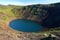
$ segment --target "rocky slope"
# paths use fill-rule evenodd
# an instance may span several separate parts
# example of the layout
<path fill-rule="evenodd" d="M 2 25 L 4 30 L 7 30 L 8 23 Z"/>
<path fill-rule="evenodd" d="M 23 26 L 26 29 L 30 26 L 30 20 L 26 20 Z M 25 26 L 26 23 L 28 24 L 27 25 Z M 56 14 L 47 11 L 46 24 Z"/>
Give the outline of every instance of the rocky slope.
<path fill-rule="evenodd" d="M 12 10 L 16 15 L 17 18 L 19 18 L 31 20 L 39 22 L 41 24 L 46 27 L 50 28 L 53 27 L 51 28 L 58 27 L 60 26 L 60 3 L 55 3 L 53 4 L 44 5 L 42 4 L 32 5 L 24 6 L 20 8 L 15 8 Z"/>
<path fill-rule="evenodd" d="M 56 35 L 56 37 L 58 37 L 53 39 L 56 40 L 54 39 L 59 39 L 60 40 L 60 28 L 57 28 L 53 29 L 53 28 L 49 30 L 43 32 L 31 33 L 19 32 L 15 30 L 11 29 L 10 29 L 8 24 L 11 20 L 18 19 L 26 19 L 35 21 L 41 23 L 39 24 L 43 24 L 41 25 L 48 28 L 53 27 L 60 27 L 60 3 L 55 3 L 55 4 L 41 5 L 43 4 L 32 5 L 24 6 L 20 7 L 20 6 L 17 7 L 12 5 L 11 7 L 11 5 L 7 6 L 0 5 L 0 40 L 39 40 L 43 39 L 41 40 L 45 39 L 44 40 L 50 37 L 47 37 L 50 33 L 54 35 L 54 38 Z M 52 38 L 50 39 L 53 40 Z"/>

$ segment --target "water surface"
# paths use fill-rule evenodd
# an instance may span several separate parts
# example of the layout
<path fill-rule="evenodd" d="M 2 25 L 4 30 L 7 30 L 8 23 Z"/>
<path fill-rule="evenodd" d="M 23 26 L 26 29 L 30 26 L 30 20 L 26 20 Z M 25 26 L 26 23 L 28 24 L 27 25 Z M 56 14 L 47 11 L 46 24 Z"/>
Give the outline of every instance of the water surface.
<path fill-rule="evenodd" d="M 12 20 L 9 24 L 9 26 L 13 29 L 20 31 L 27 32 L 37 32 L 42 30 L 44 28 L 38 23 L 33 21 L 27 20 L 22 20 L 16 19 L 18 20 Z"/>

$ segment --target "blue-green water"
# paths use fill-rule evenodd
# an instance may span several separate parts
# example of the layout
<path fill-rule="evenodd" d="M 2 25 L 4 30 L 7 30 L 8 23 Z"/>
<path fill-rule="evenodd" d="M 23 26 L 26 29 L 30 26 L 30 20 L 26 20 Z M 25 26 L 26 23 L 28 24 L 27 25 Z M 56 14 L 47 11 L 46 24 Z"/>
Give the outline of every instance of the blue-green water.
<path fill-rule="evenodd" d="M 43 28 L 41 25 L 33 21 L 27 20 L 14 20 L 10 22 L 9 25 L 10 27 L 16 30 L 26 32 L 37 32 L 42 30 Z"/>

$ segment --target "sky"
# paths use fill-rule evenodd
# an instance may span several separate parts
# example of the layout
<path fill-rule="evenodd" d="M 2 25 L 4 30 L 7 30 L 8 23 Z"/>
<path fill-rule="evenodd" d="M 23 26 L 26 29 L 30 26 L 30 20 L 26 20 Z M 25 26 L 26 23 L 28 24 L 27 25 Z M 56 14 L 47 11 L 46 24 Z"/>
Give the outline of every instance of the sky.
<path fill-rule="evenodd" d="M 0 4 L 6 5 L 10 4 L 15 5 L 27 5 L 38 4 L 47 4 L 60 2 L 60 0 L 0 0 Z"/>

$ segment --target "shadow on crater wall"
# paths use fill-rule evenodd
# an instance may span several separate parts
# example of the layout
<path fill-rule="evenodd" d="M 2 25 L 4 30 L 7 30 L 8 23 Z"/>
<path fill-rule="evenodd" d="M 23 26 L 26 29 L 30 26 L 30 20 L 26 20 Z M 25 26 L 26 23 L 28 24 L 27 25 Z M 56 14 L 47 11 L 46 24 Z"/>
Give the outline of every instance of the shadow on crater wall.
<path fill-rule="evenodd" d="M 49 7 L 48 11 L 49 13 L 48 17 L 43 21 L 43 25 L 46 26 L 50 27 L 49 28 L 53 27 L 51 28 L 60 27 L 60 7 Z"/>

